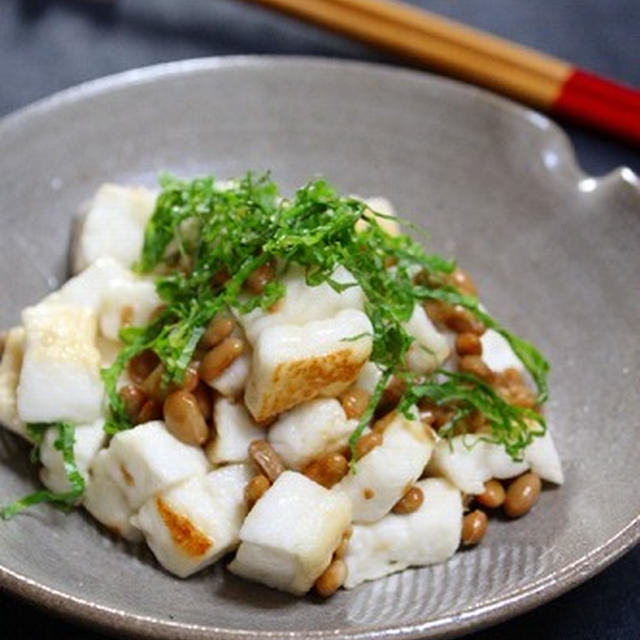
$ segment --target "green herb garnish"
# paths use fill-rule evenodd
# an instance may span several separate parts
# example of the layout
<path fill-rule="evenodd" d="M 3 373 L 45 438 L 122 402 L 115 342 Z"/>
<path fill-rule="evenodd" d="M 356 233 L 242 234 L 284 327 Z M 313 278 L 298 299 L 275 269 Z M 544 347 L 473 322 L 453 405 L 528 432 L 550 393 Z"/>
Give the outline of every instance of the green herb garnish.
<path fill-rule="evenodd" d="M 523 451 L 536 437 L 544 435 L 547 426 L 543 417 L 533 410 L 515 406 L 508 403 L 503 399 L 487 384 L 475 376 L 465 373 L 456 373 L 444 370 L 438 370 L 435 375 L 444 380 L 438 381 L 432 379 L 414 382 L 408 386 L 408 390 L 397 409 L 409 415 L 413 406 L 425 398 L 440 406 L 453 407 L 452 419 L 437 432 L 440 437 L 450 437 L 456 433 L 456 428 L 462 420 L 476 411 L 480 412 L 491 426 L 491 432 L 479 434 L 482 440 L 501 444 L 512 458 L 517 461 L 521 460 Z"/>
<path fill-rule="evenodd" d="M 26 426 L 34 440 L 34 447 L 31 458 L 32 462 L 39 460 L 39 449 L 43 441 L 46 431 L 50 428 L 58 429 L 58 436 L 54 442 L 55 449 L 61 452 L 67 478 L 71 486 L 70 490 L 66 492 L 55 492 L 48 490 L 41 490 L 28 495 L 1 509 L 0 518 L 8 520 L 27 508 L 42 503 L 50 503 L 55 507 L 64 511 L 69 511 L 74 507 L 79 497 L 83 494 L 85 487 L 85 482 L 77 467 L 73 449 L 75 441 L 75 426 L 67 421 L 50 424 L 33 424 Z"/>
<path fill-rule="evenodd" d="M 434 299 L 465 307 L 471 311 L 486 327 L 494 330 L 502 335 L 507 341 L 516 355 L 521 361 L 533 379 L 538 390 L 538 404 L 543 404 L 548 399 L 548 389 L 547 378 L 549 370 L 549 365 L 547 361 L 533 344 L 511 333 L 481 308 L 476 297 L 462 294 L 451 286 L 444 286 L 437 289 L 419 288 L 416 295 L 421 296 L 425 299 Z"/>
<path fill-rule="evenodd" d="M 444 379 L 415 377 L 406 370 L 405 359 L 413 340 L 404 327 L 416 305 L 431 299 L 465 307 L 479 320 L 505 337 L 538 386 L 538 403 L 546 401 L 548 363 L 533 345 L 511 333 L 479 307 L 478 300 L 448 284 L 447 276 L 453 272 L 456 263 L 426 252 L 407 235 L 391 236 L 378 222 L 380 215 L 370 211 L 364 202 L 352 197 L 340 197 L 326 181 L 316 179 L 297 191 L 291 200 L 284 199 L 269 176 L 250 173 L 226 186 L 209 176 L 187 182 L 164 174 L 161 179 L 162 191 L 146 230 L 143 252 L 136 268 L 139 273 L 157 273 L 157 291 L 166 307 L 149 326 L 122 330 L 121 336 L 125 346 L 113 365 L 102 372 L 111 408 L 111 417 L 105 428 L 110 434 L 133 426 L 117 393 L 116 383 L 132 357 L 148 348 L 154 351 L 165 365 L 164 382 L 180 381 L 208 322 L 226 306 L 245 313 L 258 307 L 269 308 L 286 293 L 278 276 L 260 294 L 250 295 L 242 285 L 255 269 L 268 263 L 277 266 L 277 276 L 293 264 L 303 266 L 307 283 L 312 287 L 326 282 L 337 291 L 358 284 L 365 295 L 365 310 L 374 328 L 371 360 L 379 366 L 383 374 L 366 412 L 349 442 L 354 447 L 383 393 L 386 382 L 395 374 L 408 383 L 400 405 L 404 412 L 423 397 L 440 404 L 453 403 L 457 425 L 471 409 L 483 412 L 491 428 L 488 438 L 501 444 L 516 459 L 534 436 L 544 433 L 544 422 L 537 413 L 508 405 L 490 387 L 470 375 L 442 373 Z M 347 268 L 355 282 L 340 285 L 331 278 L 337 266 Z M 356 233 L 354 225 L 363 219 L 368 224 Z M 417 271 L 427 276 L 415 282 Z"/>

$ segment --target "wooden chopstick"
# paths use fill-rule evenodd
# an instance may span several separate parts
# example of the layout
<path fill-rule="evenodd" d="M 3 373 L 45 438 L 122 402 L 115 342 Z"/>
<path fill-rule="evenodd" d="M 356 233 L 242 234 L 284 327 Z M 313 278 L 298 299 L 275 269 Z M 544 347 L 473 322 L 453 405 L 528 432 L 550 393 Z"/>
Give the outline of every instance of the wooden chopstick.
<path fill-rule="evenodd" d="M 403 3 L 386 0 L 249 0 L 255 3 L 279 10 L 384 49 L 402 57 L 428 66 L 462 79 L 488 88 L 555 115 L 570 118 L 614 134 L 634 143 L 640 143 L 640 92 L 582 70 L 564 61 Z"/>

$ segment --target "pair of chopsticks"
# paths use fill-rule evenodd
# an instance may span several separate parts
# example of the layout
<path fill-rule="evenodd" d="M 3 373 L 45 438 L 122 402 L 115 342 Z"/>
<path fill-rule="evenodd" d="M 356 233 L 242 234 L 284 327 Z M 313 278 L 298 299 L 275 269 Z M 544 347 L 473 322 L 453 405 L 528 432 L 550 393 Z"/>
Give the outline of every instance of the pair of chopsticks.
<path fill-rule="evenodd" d="M 578 68 L 569 63 L 433 14 L 403 3 L 389 0 L 250 0 L 320 25 L 472 83 L 485 87 L 562 118 L 567 118 L 610 133 L 636 144 L 640 143 L 640 92 Z"/>

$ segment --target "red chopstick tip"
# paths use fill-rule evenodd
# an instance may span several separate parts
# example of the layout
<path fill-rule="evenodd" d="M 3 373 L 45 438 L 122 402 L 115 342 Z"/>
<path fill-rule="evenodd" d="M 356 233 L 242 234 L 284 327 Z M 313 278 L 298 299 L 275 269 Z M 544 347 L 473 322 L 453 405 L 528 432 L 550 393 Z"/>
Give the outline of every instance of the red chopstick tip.
<path fill-rule="evenodd" d="M 605 130 L 618 136 L 625 140 L 640 144 L 640 91 L 611 81 L 580 69 L 574 69 L 563 84 L 557 97 L 551 106 L 551 112 L 556 115 L 569 118 Z"/>

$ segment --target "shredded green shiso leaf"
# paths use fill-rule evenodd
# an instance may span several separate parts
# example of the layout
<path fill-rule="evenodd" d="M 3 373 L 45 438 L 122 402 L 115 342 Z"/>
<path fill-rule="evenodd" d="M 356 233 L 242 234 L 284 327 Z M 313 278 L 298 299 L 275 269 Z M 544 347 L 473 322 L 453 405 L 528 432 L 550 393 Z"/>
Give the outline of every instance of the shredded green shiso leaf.
<path fill-rule="evenodd" d="M 475 412 L 481 413 L 491 426 L 491 434 L 481 434 L 480 440 L 499 442 L 513 459 L 521 460 L 523 451 L 536 437 L 544 435 L 546 427 L 544 420 L 540 414 L 530 409 L 515 406 L 506 402 L 485 382 L 470 374 L 438 369 L 437 376 L 441 381 L 430 379 L 413 382 L 399 404 L 398 410 L 406 413 L 420 400 L 425 398 L 440 406 L 446 405 L 455 407 L 452 418 L 438 432 L 439 436 L 447 438 L 457 433 L 456 428 L 463 419 Z"/>
<path fill-rule="evenodd" d="M 67 512 L 71 510 L 84 492 L 85 482 L 77 467 L 74 454 L 75 428 L 71 422 L 60 422 L 51 424 L 28 424 L 27 428 L 34 442 L 34 446 L 31 453 L 31 462 L 36 463 L 39 459 L 39 450 L 48 429 L 57 429 L 58 434 L 53 447 L 61 453 L 67 478 L 70 485 L 69 491 L 63 492 L 55 492 L 48 490 L 39 490 L 24 497 L 1 509 L 0 516 L 3 520 L 9 520 L 22 511 L 32 506 L 46 502 L 63 511 Z"/>
<path fill-rule="evenodd" d="M 257 307 L 268 309 L 286 293 L 279 277 L 292 263 L 304 267 L 307 285 L 314 286 L 326 282 L 337 291 L 359 284 L 365 294 L 365 311 L 374 327 L 371 359 L 383 373 L 366 411 L 350 439 L 352 449 L 372 417 L 386 385 L 393 375 L 404 379 L 406 390 L 398 408 L 409 414 L 413 405 L 424 397 L 440 405 L 453 403 L 457 408 L 453 420 L 440 434 L 448 435 L 472 409 L 483 412 L 491 431 L 482 437 L 501 444 L 514 459 L 520 459 L 524 448 L 546 429 L 544 419 L 536 412 L 510 405 L 482 381 L 470 375 L 440 372 L 426 380 L 407 371 L 404 359 L 413 340 L 405 328 L 415 305 L 433 299 L 464 307 L 488 327 L 497 331 L 507 340 L 537 385 L 539 405 L 547 399 L 548 362 L 531 343 L 514 335 L 480 307 L 478 298 L 461 293 L 446 277 L 455 270 L 455 262 L 427 252 L 408 235 L 391 236 L 378 221 L 386 216 L 371 211 L 361 199 L 340 196 L 324 179 L 315 179 L 299 189 L 291 199 L 284 199 L 269 175 L 249 173 L 228 185 L 206 176 L 187 182 L 165 173 L 160 180 L 162 190 L 145 234 L 143 253 L 135 268 L 140 274 L 163 272 L 157 279 L 157 289 L 165 307 L 149 326 L 124 329 L 121 334 L 125 347 L 113 365 L 102 372 L 112 411 L 105 429 L 112 434 L 133 426 L 117 393 L 117 381 L 132 357 L 148 348 L 154 351 L 165 365 L 165 382 L 179 382 L 208 323 L 222 308 L 231 307 L 243 314 Z M 267 263 L 278 265 L 278 273 L 261 294 L 249 295 L 243 285 L 253 270 Z M 339 264 L 353 275 L 354 283 L 340 284 L 331 278 Z M 428 276 L 415 283 L 417 270 Z M 356 232 L 355 226 L 361 219 L 368 223 Z"/>

